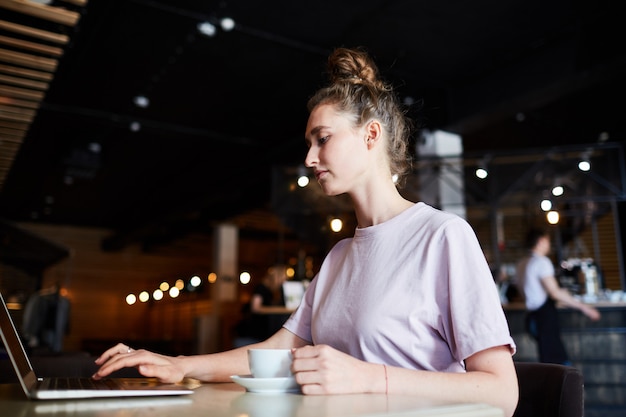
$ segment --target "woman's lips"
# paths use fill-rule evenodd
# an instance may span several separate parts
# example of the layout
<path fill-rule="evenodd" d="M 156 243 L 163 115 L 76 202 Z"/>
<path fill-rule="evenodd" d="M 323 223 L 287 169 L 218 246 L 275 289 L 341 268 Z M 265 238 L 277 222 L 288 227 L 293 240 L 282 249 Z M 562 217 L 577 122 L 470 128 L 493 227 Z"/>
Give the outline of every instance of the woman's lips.
<path fill-rule="evenodd" d="M 315 176 L 318 181 L 325 176 L 325 174 L 329 171 L 323 170 L 317 170 L 313 173 L 315 173 Z"/>

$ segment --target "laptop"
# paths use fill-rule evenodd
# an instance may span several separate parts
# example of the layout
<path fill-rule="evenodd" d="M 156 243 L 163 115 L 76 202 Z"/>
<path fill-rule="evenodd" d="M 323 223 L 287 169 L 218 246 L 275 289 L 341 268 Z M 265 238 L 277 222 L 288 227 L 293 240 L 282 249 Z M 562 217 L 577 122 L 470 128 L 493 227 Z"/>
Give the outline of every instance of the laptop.
<path fill-rule="evenodd" d="M 159 383 L 155 378 L 108 378 L 97 381 L 90 378 L 69 377 L 47 378 L 37 377 L 20 339 L 2 295 L 0 293 L 0 335 L 24 392 L 29 399 L 45 400 L 52 399 L 73 399 L 166 396 L 175 396 L 192 394 L 194 390 L 184 385 Z"/>

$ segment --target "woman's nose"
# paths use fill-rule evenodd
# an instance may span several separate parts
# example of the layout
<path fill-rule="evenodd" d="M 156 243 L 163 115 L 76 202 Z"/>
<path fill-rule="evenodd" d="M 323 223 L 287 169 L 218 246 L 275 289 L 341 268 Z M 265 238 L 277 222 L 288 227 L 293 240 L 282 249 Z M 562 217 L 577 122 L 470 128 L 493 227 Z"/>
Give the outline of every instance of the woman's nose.
<path fill-rule="evenodd" d="M 310 168 L 316 165 L 318 161 L 318 153 L 314 146 L 311 146 L 308 151 L 306 156 L 305 159 L 304 163 L 307 168 Z"/>

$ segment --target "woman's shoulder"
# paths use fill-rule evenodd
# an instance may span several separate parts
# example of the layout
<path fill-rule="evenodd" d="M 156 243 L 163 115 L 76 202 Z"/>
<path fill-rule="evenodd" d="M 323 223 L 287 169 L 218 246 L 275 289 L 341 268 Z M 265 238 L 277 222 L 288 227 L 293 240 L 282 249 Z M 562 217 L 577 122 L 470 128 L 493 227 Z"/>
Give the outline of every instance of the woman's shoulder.
<path fill-rule="evenodd" d="M 455 213 L 444 211 L 424 203 L 415 203 L 415 206 L 411 208 L 410 216 L 407 217 L 406 221 L 413 223 L 422 227 L 427 227 L 433 230 L 438 230 L 450 225 L 464 225 L 468 223 L 461 217 Z"/>

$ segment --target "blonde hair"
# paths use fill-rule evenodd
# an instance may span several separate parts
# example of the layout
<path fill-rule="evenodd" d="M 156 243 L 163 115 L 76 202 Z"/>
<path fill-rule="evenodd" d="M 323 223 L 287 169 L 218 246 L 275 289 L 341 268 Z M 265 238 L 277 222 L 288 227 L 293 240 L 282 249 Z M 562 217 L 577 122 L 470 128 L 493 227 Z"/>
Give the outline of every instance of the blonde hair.
<path fill-rule="evenodd" d="M 408 152 L 408 140 L 410 133 L 410 122 L 400 104 L 391 86 L 380 79 L 377 66 L 367 52 L 360 48 L 355 49 L 337 48 L 331 54 L 328 59 L 328 71 L 330 79 L 330 84 L 320 89 L 309 99 L 308 106 L 309 113 L 316 107 L 322 104 L 332 104 L 341 112 L 352 115 L 354 126 L 359 127 L 371 120 L 375 119 L 379 121 L 388 139 L 387 144 L 387 152 L 391 175 L 398 175 L 398 184 L 411 168 L 411 159 Z"/>

